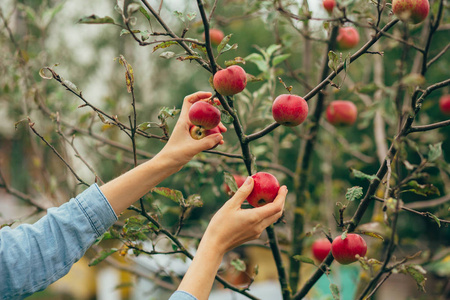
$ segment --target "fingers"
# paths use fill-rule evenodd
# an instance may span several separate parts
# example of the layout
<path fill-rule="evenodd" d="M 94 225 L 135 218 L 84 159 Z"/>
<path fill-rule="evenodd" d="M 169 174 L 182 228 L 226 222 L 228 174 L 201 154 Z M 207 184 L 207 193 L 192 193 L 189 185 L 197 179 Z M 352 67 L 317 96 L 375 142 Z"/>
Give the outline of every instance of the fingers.
<path fill-rule="evenodd" d="M 192 139 L 196 144 L 200 145 L 199 148 L 199 152 L 206 150 L 212 149 L 213 148 L 219 144 L 224 144 L 223 137 L 220 133 L 216 133 L 216 134 L 209 135 L 203 138 L 204 139 L 196 140 Z"/>
<path fill-rule="evenodd" d="M 239 208 L 240 208 L 241 205 L 246 199 L 250 194 L 253 189 L 254 183 L 254 182 L 253 178 L 249 176 L 242 185 L 236 192 L 233 196 L 229 201 L 231 203 L 235 206 Z"/>
<path fill-rule="evenodd" d="M 285 199 L 288 191 L 286 186 L 282 186 L 279 190 L 277 196 L 272 203 L 269 203 L 261 207 L 260 207 L 253 209 L 256 213 L 258 213 L 261 219 L 264 219 L 269 218 L 273 216 L 280 215 L 275 220 L 281 217 L 283 210 L 285 202 Z"/>

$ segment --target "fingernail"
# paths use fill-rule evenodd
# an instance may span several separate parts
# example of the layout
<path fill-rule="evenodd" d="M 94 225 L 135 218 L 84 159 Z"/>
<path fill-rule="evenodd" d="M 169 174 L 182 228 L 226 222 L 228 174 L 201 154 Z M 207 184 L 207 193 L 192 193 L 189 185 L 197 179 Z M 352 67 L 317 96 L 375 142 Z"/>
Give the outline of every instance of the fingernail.
<path fill-rule="evenodd" d="M 249 185 L 251 183 L 252 179 L 252 177 L 248 176 L 245 181 L 244 184 L 245 185 Z"/>

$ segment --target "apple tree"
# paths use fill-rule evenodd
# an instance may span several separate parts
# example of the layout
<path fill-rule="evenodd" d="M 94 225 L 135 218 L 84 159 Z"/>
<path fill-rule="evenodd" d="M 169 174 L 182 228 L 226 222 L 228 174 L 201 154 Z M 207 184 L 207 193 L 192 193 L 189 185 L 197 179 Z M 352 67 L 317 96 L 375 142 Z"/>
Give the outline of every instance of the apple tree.
<path fill-rule="evenodd" d="M 448 295 L 450 233 L 448 229 L 450 192 L 449 137 L 449 10 L 445 0 L 394 0 L 254 1 L 250 0 L 142 1 L 119 1 L 106 15 L 85 10 L 73 27 L 99 31 L 107 38 L 95 40 L 101 50 L 103 43 L 112 43 L 114 52 L 106 61 L 99 58 L 111 53 L 105 50 L 90 68 L 82 69 L 57 50 L 48 57 L 29 57 L 29 45 L 13 36 L 11 12 L 1 12 L 6 50 L 4 72 L 15 72 L 21 80 L 1 79 L 4 98 L 17 99 L 25 94 L 23 104 L 8 103 L 20 133 L 27 136 L 42 164 L 60 175 L 59 189 L 55 187 L 56 178 L 44 176 L 38 180 L 51 194 L 62 188 L 75 192 L 79 186 L 101 182 L 154 156 L 168 139 L 184 95 L 200 90 L 212 91 L 218 102 L 213 104 L 214 112 L 227 127 L 224 144 L 199 155 L 177 174 L 136 203 L 92 248 L 97 253 L 90 264 L 111 263 L 117 254 L 128 257 L 168 255 L 181 260 L 192 259 L 195 247 L 210 217 L 237 188 L 245 177 L 260 172 L 270 173 L 289 189 L 285 215 L 257 241 L 246 244 L 236 250 L 260 247 L 271 252 L 282 300 L 307 298 L 323 276 L 329 279 L 327 291 L 334 299 L 341 299 L 342 289 L 333 277 L 339 265 L 352 263 L 358 268 L 358 281 L 351 296 L 358 300 L 373 297 L 395 274 L 405 274 L 415 282 L 420 296 L 424 292 L 427 278 L 435 288 L 426 290 L 429 296 Z M 228 265 L 245 273 L 249 280 L 243 285 L 233 283 L 219 272 L 215 280 L 224 287 L 251 299 L 260 299 L 252 293 L 252 283 L 258 280 L 257 267 L 249 268 L 242 259 L 233 259 Z M 46 33 L 62 8 L 41 2 L 46 13 L 41 16 L 24 3 L 13 8 L 24 12 L 32 32 Z M 13 187 L 0 167 L 0 187 L 41 211 L 46 208 L 32 200 L 37 188 L 20 191 Z M 109 88 L 101 100 L 91 98 L 80 86 L 88 84 L 87 76 L 105 64 L 114 66 L 89 78 Z M 167 289 L 175 289 L 179 279 L 167 272 L 152 273 L 147 277 Z M 309 248 L 319 239 L 326 244 L 316 258 Z M 200 127 L 205 125 L 200 109 L 195 117 Z M 197 131 L 192 135 L 201 138 L 205 132 Z M 35 170 L 45 169 L 39 163 Z"/>

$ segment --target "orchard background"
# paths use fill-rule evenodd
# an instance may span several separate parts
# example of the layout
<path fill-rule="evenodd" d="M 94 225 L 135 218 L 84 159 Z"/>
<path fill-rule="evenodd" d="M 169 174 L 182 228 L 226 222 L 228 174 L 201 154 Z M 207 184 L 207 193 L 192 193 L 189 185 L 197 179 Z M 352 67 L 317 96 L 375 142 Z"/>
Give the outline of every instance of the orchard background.
<path fill-rule="evenodd" d="M 97 294 L 110 297 L 164 299 L 176 288 L 211 216 L 229 198 L 223 184 L 236 188 L 232 175 L 248 175 L 259 171 L 270 172 L 289 188 L 285 216 L 258 240 L 246 244 L 229 253 L 219 272 L 211 299 L 448 299 L 450 295 L 450 210 L 450 143 L 449 116 L 439 109 L 439 99 L 449 92 L 449 1 L 431 0 L 429 17 L 417 25 L 397 20 L 389 0 L 340 0 L 330 15 L 322 8 L 322 1 L 149 1 L 5 1 L 1 2 L 0 154 L 0 225 L 13 225 L 38 220 L 50 206 L 60 205 L 95 182 L 102 184 L 156 154 L 168 139 L 185 95 L 201 90 L 214 92 L 210 83 L 213 72 L 236 63 L 248 73 L 247 89 L 232 97 L 217 96 L 222 104 L 222 121 L 229 129 L 224 135 L 225 144 L 200 155 L 123 214 L 115 226 L 85 255 L 98 277 Z M 321 263 L 314 259 L 310 249 L 314 240 L 326 237 L 330 239 L 353 232 L 360 234 L 368 244 L 368 254 L 347 267 L 334 262 L 331 254 Z M 289 91 L 308 101 L 309 113 L 305 122 L 293 128 L 275 124 L 271 111 L 273 99 Z M 70 285 L 57 283 L 32 298 L 95 298 L 91 279 L 89 285 L 75 274 L 78 263 L 67 277 Z M 352 100 L 358 111 L 356 122 L 350 126 L 334 126 L 327 121 L 325 111 L 332 100 Z M 360 37 L 358 45 L 345 51 L 336 47 L 339 27 L 356 27 Z M 227 36 L 218 47 L 202 36 L 212 28 L 221 30 Z M 119 278 L 109 277 L 111 267 L 122 271 Z"/>

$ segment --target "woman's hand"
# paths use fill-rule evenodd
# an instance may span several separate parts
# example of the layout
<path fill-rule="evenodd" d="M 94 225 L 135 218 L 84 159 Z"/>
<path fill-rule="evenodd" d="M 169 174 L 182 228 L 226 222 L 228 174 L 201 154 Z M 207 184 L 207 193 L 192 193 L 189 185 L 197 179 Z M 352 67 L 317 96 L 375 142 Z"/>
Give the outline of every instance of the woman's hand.
<path fill-rule="evenodd" d="M 158 156 L 162 155 L 167 158 L 173 159 L 180 169 L 185 164 L 191 160 L 195 155 L 205 150 L 211 149 L 218 144 L 224 144 L 223 137 L 220 133 L 213 134 L 205 137 L 199 140 L 192 138 L 189 131 L 192 124 L 189 120 L 188 114 L 189 110 L 193 103 L 211 98 L 212 94 L 209 92 L 197 92 L 184 98 L 183 104 L 180 115 L 169 140 Z M 219 124 L 221 132 L 225 132 L 226 129 L 222 123 Z"/>
<path fill-rule="evenodd" d="M 208 247 L 212 247 L 222 254 L 247 241 L 259 238 L 263 230 L 280 218 L 282 214 L 287 193 L 287 189 L 285 185 L 279 189 L 278 194 L 274 201 L 261 207 L 249 209 L 242 209 L 241 206 L 253 189 L 254 182 L 252 178 L 248 177 L 244 183 L 238 190 L 231 199 L 227 201 L 217 213 L 213 217 L 203 237 L 202 242 L 208 243 Z"/>

